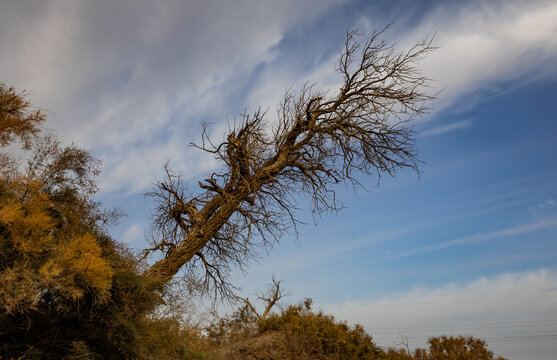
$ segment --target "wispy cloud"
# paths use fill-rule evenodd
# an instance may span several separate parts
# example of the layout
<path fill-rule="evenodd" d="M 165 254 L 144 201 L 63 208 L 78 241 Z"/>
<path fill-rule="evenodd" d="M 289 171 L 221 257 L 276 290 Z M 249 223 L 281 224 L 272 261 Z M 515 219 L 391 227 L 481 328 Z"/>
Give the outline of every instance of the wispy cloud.
<path fill-rule="evenodd" d="M 557 227 L 557 218 L 551 218 L 504 229 L 461 237 L 447 241 L 425 246 L 399 254 L 399 256 L 404 256 L 415 255 L 421 253 L 449 248 L 449 247 L 469 245 L 502 238 L 526 234 L 550 228 Z"/>
<path fill-rule="evenodd" d="M 197 166 L 204 154 L 189 151 L 185 144 L 198 138 L 200 122 L 205 121 L 222 123 L 227 113 L 235 114 L 239 109 L 233 104 L 236 94 L 257 64 L 273 59 L 273 49 L 288 30 L 301 22 L 311 21 L 341 0 L 269 3 L 242 1 L 227 4 L 217 1 L 190 2 L 102 1 L 89 3 L 62 1 L 44 1 L 34 8 L 24 1 L 0 3 L 0 45 L 11 54 L 0 59 L 0 80 L 15 84 L 18 89 L 32 89 L 33 103 L 51 112 L 48 127 L 63 130 L 64 138 L 94 150 L 104 161 L 105 181 L 101 190 L 132 189 L 136 192 L 144 191 L 166 157 L 171 157 L 181 168 L 189 170 Z M 196 175 L 196 171 L 185 171 L 185 176 Z M 31 22 L 35 31 L 27 31 Z M 193 159 L 183 163 L 184 158 Z"/>
<path fill-rule="evenodd" d="M 220 131 L 228 114 L 233 116 L 247 107 L 253 109 L 260 105 L 273 111 L 285 89 L 295 81 L 311 81 L 333 90 L 338 80 L 334 72 L 334 62 L 339 54 L 335 51 L 314 60 L 314 67 L 299 67 L 285 59 L 278 46 L 290 30 L 298 25 L 310 23 L 344 0 L 267 3 L 240 1 L 230 4 L 214 1 L 198 3 L 173 1 L 152 3 L 127 0 L 87 3 L 68 1 L 45 1 L 38 5 L 21 1 L 0 3 L 0 46 L 11 54 L 0 59 L 0 79 L 32 91 L 35 104 L 52 112 L 47 127 L 63 130 L 63 138 L 93 149 L 104 161 L 103 192 L 126 189 L 135 193 L 145 191 L 166 158 L 170 157 L 191 176 L 197 175 L 199 163 L 207 164 L 202 154 L 189 151 L 185 145 L 198 138 L 200 121 L 216 122 Z M 500 81 L 526 78 L 536 80 L 553 71 L 557 52 L 557 5 L 550 1 L 471 2 L 439 2 L 417 27 L 396 30 L 402 47 L 416 42 L 416 37 L 437 32 L 436 45 L 440 47 L 423 62 L 423 72 L 436 80 L 436 88 L 446 88 L 435 107 L 441 109 L 456 103 L 461 96 L 496 87 Z M 434 136 L 471 126 L 472 122 L 463 121 L 427 130 L 424 136 Z M 239 94 L 260 64 L 268 64 L 264 71 L 255 77 L 247 94 Z M 364 13 L 356 21 L 366 24 Z M 33 24 L 35 31 L 27 31 L 29 22 Z"/>
<path fill-rule="evenodd" d="M 138 240 L 143 240 L 144 236 L 144 230 L 143 226 L 139 223 L 134 223 L 127 229 L 123 235 L 122 240 L 124 243 L 129 244 L 134 242 Z"/>
<path fill-rule="evenodd" d="M 557 203 L 554 198 L 549 198 L 542 202 L 541 202 L 534 206 L 529 206 L 528 210 L 532 215 L 536 216 L 543 212 L 550 211 L 557 205 Z"/>
<path fill-rule="evenodd" d="M 403 43 L 415 43 L 415 34 L 419 35 L 436 33 L 435 45 L 440 47 L 424 60 L 422 68 L 425 74 L 435 80 L 436 89 L 444 89 L 435 105 L 437 111 L 455 104 L 461 107 L 472 106 L 489 92 L 497 91 L 497 85 L 504 81 L 518 80 L 524 82 L 537 81 L 546 77 L 556 75 L 554 64 L 557 58 L 557 4 L 553 1 L 516 1 L 493 2 L 471 1 L 467 2 L 442 2 L 414 29 Z M 469 99 L 463 103 L 457 103 L 461 96 L 478 93 L 475 99 Z"/>
<path fill-rule="evenodd" d="M 445 125 L 435 127 L 427 130 L 420 133 L 421 137 L 435 136 L 443 134 L 454 131 L 459 130 L 465 129 L 471 127 L 473 124 L 473 119 L 464 120 Z"/>
<path fill-rule="evenodd" d="M 533 82 L 557 74 L 551 64 L 557 60 L 557 24 L 554 20 L 557 16 L 557 5 L 550 1 L 536 1 L 527 3 L 518 1 L 492 2 L 469 1 L 456 3 L 438 2 L 417 26 L 396 29 L 397 42 L 400 49 L 407 49 L 428 34 L 436 34 L 434 45 L 439 47 L 420 63 L 423 73 L 434 80 L 432 92 L 442 91 L 437 102 L 432 106 L 434 112 L 438 112 L 451 106 L 461 109 L 473 107 L 479 102 L 502 91 L 498 84 L 514 80 L 523 83 Z M 286 86 L 306 81 L 318 83 L 320 87 L 336 90 L 339 79 L 334 70 L 338 52 L 333 52 L 328 59 L 323 59 L 313 68 L 305 71 L 292 64 L 279 62 L 270 66 L 260 75 L 245 102 L 252 107 L 261 106 L 272 109 L 280 100 Z M 440 135 L 474 126 L 473 118 L 439 126 L 423 131 L 422 137 Z M 378 24 L 362 16 L 359 21 L 369 32 Z M 459 103 L 464 96 L 467 100 Z"/>

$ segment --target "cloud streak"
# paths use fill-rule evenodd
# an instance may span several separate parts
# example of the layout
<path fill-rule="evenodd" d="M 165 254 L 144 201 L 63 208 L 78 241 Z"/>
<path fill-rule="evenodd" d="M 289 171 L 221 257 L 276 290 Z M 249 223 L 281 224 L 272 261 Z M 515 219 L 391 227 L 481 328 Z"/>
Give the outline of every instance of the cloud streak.
<path fill-rule="evenodd" d="M 449 132 L 470 128 L 473 124 L 473 119 L 468 119 L 449 124 L 435 127 L 422 132 L 420 135 L 422 137 L 436 136 L 448 133 Z"/>
<path fill-rule="evenodd" d="M 302 67 L 287 54 L 288 48 L 278 46 L 290 30 L 301 24 L 310 24 L 335 6 L 346 2 L 341 0 L 269 3 L 241 1 L 230 4 L 214 1 L 200 3 L 131 1 L 85 3 L 63 0 L 51 0 L 38 5 L 25 1 L 0 3 L 0 46 L 11 54 L 0 59 L 0 79 L 33 91 L 33 103 L 51 112 L 48 127 L 63 130 L 63 137 L 89 148 L 104 159 L 103 192 L 125 189 L 134 193 L 145 191 L 165 160 L 171 156 L 179 167 L 187 169 L 186 176 L 196 176 L 201 163 L 206 164 L 204 155 L 187 150 L 186 144 L 198 138 L 200 121 L 214 122 L 218 131 L 225 125 L 225 115 L 242 112 L 246 104 L 251 110 L 261 105 L 272 110 L 288 86 L 301 79 L 334 89 L 338 80 L 334 71 L 337 51 L 316 56 L 313 68 Z M 440 3 L 416 26 L 397 30 L 403 46 L 415 44 L 415 34 L 424 35 L 437 32 L 436 44 L 440 47 L 423 62 L 423 72 L 437 81 L 435 86 L 445 89 L 435 107 L 439 110 L 454 104 L 463 96 L 491 89 L 502 81 L 516 79 L 535 81 L 552 71 L 557 52 L 557 5 L 550 1 L 485 3 L 473 1 L 460 5 Z M 463 121 L 424 131 L 425 136 L 433 136 L 468 127 L 472 122 Z M 363 15 L 348 21 L 371 24 Z M 257 66 L 266 65 L 260 74 L 253 73 Z M 28 24 L 33 24 L 34 31 L 27 31 Z M 246 94 L 241 93 L 253 79 Z"/>
<path fill-rule="evenodd" d="M 257 64 L 273 59 L 273 49 L 289 29 L 303 21 L 311 21 L 341 0 L 297 2 L 289 1 L 274 4 L 245 1 L 230 3 L 207 1 L 200 3 L 176 1 L 155 2 L 145 1 L 98 1 L 94 3 L 54 0 L 42 2 L 36 10 L 26 1 L 0 3 L 0 44 L 3 49 L 10 49 L 10 56 L 0 58 L 0 79 L 33 91 L 33 103 L 51 112 L 48 127 L 62 129 L 64 138 L 94 150 L 104 161 L 105 180 L 102 184 L 103 192 L 130 188 L 135 192 L 144 191 L 167 157 L 172 157 L 183 168 L 192 170 L 204 156 L 189 152 L 185 144 L 198 138 L 200 121 L 222 122 L 227 112 L 236 112 L 235 96 Z M 28 24 L 33 24 L 34 31 L 27 31 Z M 185 175 L 196 175 L 196 171 L 188 171 Z M 183 163 L 186 157 L 195 159 Z"/>
<path fill-rule="evenodd" d="M 484 242 L 502 238 L 533 233 L 542 230 L 557 227 L 557 218 L 549 218 L 505 229 L 482 233 L 461 237 L 447 241 L 425 246 L 399 254 L 399 256 L 409 256 L 431 251 L 435 251 L 457 246 L 465 246 Z"/>
<path fill-rule="evenodd" d="M 128 244 L 132 243 L 137 240 L 141 240 L 144 236 L 144 231 L 143 226 L 139 223 L 134 223 L 127 229 L 123 235 L 122 240 L 124 243 Z"/>
<path fill-rule="evenodd" d="M 438 111 L 456 104 L 461 108 L 470 107 L 490 94 L 499 92 L 498 85 L 506 81 L 517 80 L 526 83 L 538 81 L 548 76 L 556 76 L 555 67 L 551 65 L 557 60 L 557 4 L 552 1 L 535 1 L 526 3 L 519 1 L 489 2 L 472 1 L 464 3 L 443 3 L 434 9 L 410 34 L 427 34 L 436 33 L 435 44 L 439 48 L 423 61 L 423 72 L 435 80 L 437 89 L 444 89 L 434 109 Z M 462 96 L 477 93 L 463 104 L 456 103 Z M 412 36 L 401 43 L 411 43 L 415 41 Z"/>

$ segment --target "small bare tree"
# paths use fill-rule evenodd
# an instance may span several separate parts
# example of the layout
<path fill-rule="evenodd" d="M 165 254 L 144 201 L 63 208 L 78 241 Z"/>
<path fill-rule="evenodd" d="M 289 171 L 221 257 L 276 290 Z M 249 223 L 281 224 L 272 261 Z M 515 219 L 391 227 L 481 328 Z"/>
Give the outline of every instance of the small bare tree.
<path fill-rule="evenodd" d="M 217 144 L 213 143 L 204 128 L 200 149 L 214 155 L 222 164 L 221 169 L 199 183 L 200 191 L 195 194 L 187 192 L 179 176 L 166 167 L 167 178 L 152 191 L 157 204 L 154 216 L 154 233 L 153 246 L 145 251 L 145 257 L 156 251 L 162 252 L 162 258 L 146 269 L 143 275 L 167 283 L 182 269 L 187 276 L 197 280 L 204 291 L 222 295 L 233 293 L 234 288 L 226 279 L 231 269 L 245 266 L 249 261 L 277 243 L 285 230 L 295 228 L 299 222 L 295 212 L 301 198 L 310 199 L 314 214 L 338 210 L 334 185 L 342 182 L 358 186 L 361 174 L 379 177 L 385 173 L 393 176 L 397 169 L 406 168 L 417 170 L 417 152 L 408 120 L 425 112 L 428 101 L 435 98 L 427 93 L 428 79 L 420 74 L 416 63 L 432 50 L 431 38 L 427 38 L 406 52 L 396 52 L 393 46 L 380 38 L 386 28 L 372 34 L 365 42 L 362 34 L 355 31 L 349 33 L 337 67 L 342 79 L 340 89 L 334 94 L 319 90 L 315 85 L 304 86 L 298 94 L 288 92 L 279 108 L 277 122 L 270 122 L 265 119 L 265 112 L 257 111 L 252 115 L 243 115 L 241 123 L 230 131 L 225 140 Z"/>
<path fill-rule="evenodd" d="M 255 307 L 247 297 L 242 299 L 244 302 L 258 319 L 262 320 L 266 319 L 270 311 L 284 295 L 280 287 L 281 280 L 277 281 L 273 275 L 272 279 L 272 283 L 268 290 L 264 293 L 265 292 L 258 291 L 256 297 L 264 303 L 265 307 L 264 311 L 260 314 Z"/>

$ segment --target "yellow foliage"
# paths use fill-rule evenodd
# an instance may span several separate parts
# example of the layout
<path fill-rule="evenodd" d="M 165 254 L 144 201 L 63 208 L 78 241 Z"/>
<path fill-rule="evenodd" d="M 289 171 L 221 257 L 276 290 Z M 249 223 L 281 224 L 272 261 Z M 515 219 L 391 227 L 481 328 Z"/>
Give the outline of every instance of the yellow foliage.
<path fill-rule="evenodd" d="M 98 300 L 103 301 L 108 295 L 111 285 L 113 271 L 109 264 L 101 255 L 101 249 L 94 238 L 90 233 L 77 237 L 69 242 L 58 245 L 55 251 L 55 255 L 41 267 L 39 273 L 45 277 L 49 277 L 53 278 L 62 285 L 61 290 L 69 295 L 75 300 L 83 295 L 83 290 L 79 285 L 80 280 L 84 281 L 87 285 L 96 290 Z"/>
<path fill-rule="evenodd" d="M 12 249 L 14 262 L 10 264 L 2 264 L 0 271 L 0 299 L 7 312 L 28 310 L 33 308 L 39 300 L 39 294 L 46 289 L 57 290 L 64 296 L 75 301 L 82 297 L 88 289 L 92 290 L 97 301 L 104 302 L 108 297 L 112 282 L 113 271 L 107 259 L 103 258 L 101 249 L 93 235 L 88 233 L 83 234 L 81 229 L 61 226 L 49 215 L 55 206 L 46 194 L 40 190 L 40 182 L 19 178 L 9 184 L 10 193 L 4 193 L 4 197 L 0 198 L 0 228 L 2 232 L 0 239 L 0 248 Z"/>
<path fill-rule="evenodd" d="M 13 141 L 15 138 L 19 138 L 23 143 L 24 147 L 28 148 L 30 145 L 30 140 L 40 132 L 38 125 L 45 120 L 45 115 L 38 110 L 31 110 L 31 104 L 24 97 L 25 93 L 17 93 L 13 87 L 7 87 L 2 83 L 0 83 L 0 146 L 6 145 Z"/>
<path fill-rule="evenodd" d="M 16 196 L 7 199 L 0 204 L 0 224 L 4 226 L 8 232 L 14 247 L 26 258 L 32 258 L 38 256 L 50 246 L 53 222 L 47 211 L 49 204 L 48 196 L 40 191 L 40 183 L 23 179 L 20 179 L 10 184 Z"/>
<path fill-rule="evenodd" d="M 33 309 L 39 298 L 39 293 L 36 288 L 38 279 L 36 275 L 26 267 L 19 265 L 20 266 L 9 267 L 0 272 L 0 303 L 7 313 L 24 312 L 29 309 Z"/>
<path fill-rule="evenodd" d="M 62 271 L 62 269 L 53 261 L 51 260 L 46 263 L 40 268 L 39 273 L 43 279 L 52 279 L 59 276 Z"/>
<path fill-rule="evenodd" d="M 21 204 L 14 201 L 11 201 L 6 204 L 0 207 L 0 223 L 5 224 L 10 224 L 14 223 L 18 219 L 24 216 L 23 208 Z"/>

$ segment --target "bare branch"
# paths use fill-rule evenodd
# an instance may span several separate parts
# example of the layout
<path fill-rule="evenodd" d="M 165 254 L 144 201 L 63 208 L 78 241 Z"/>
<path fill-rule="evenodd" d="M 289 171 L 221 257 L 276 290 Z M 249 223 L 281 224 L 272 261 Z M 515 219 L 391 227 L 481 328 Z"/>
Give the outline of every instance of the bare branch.
<path fill-rule="evenodd" d="M 145 271 L 144 275 L 168 282 L 181 270 L 189 274 L 222 283 L 207 288 L 231 289 L 222 285 L 230 271 L 242 268 L 250 261 L 277 243 L 286 230 L 293 229 L 297 232 L 298 219 L 295 212 L 303 200 L 309 200 L 314 214 L 340 210 L 335 193 L 335 185 L 342 182 L 359 188 L 364 175 L 370 175 L 378 184 L 383 173 L 393 176 L 400 169 L 408 168 L 418 171 L 418 157 L 409 121 L 425 112 L 427 103 L 434 98 L 426 92 L 430 81 L 420 73 L 416 63 L 433 49 L 430 37 L 405 52 L 396 52 L 392 45 L 380 39 L 386 28 L 362 41 L 363 35 L 357 31 L 349 32 L 336 69 L 344 81 L 336 94 L 318 91 L 315 85 L 305 85 L 298 94 L 288 91 L 278 109 L 278 120 L 272 128 L 265 120 L 265 112 L 259 110 L 251 115 L 245 114 L 220 144 L 213 144 L 204 125 L 201 144 L 195 147 L 212 154 L 222 165 L 221 169 L 199 183 L 200 192 L 194 196 L 185 193 L 180 177 L 166 169 L 166 178 L 152 193 L 157 203 L 154 219 L 153 246 L 147 252 L 160 251 L 164 256 Z"/>
<path fill-rule="evenodd" d="M 280 283 L 283 281 L 277 281 L 273 275 L 271 286 L 266 293 L 259 292 L 257 295 L 258 299 L 264 302 L 265 306 L 263 313 L 259 314 L 254 306 L 250 301 L 249 298 L 242 298 L 252 312 L 256 315 L 259 320 L 264 320 L 268 315 L 270 311 L 283 296 L 284 296 L 280 288 Z"/>

